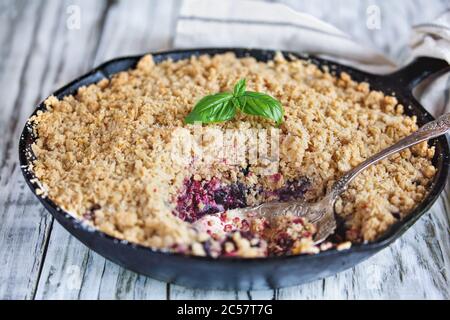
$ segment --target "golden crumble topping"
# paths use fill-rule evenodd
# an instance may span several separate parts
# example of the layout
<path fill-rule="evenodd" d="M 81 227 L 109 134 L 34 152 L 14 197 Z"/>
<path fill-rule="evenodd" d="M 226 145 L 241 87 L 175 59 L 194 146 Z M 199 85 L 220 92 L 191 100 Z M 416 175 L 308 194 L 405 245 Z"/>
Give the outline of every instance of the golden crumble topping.
<path fill-rule="evenodd" d="M 39 113 L 31 119 L 38 138 L 32 148 L 37 158 L 32 169 L 42 185 L 42 192 L 67 211 L 90 222 L 100 230 L 118 238 L 152 247 L 192 253 L 198 255 L 216 255 L 263 256 L 269 254 L 293 254 L 318 252 L 310 239 L 315 227 L 286 217 L 276 227 L 284 236 L 266 231 L 272 227 L 263 221 L 251 221 L 248 225 L 237 219 L 228 223 L 211 203 L 222 209 L 256 204 L 268 200 L 299 195 L 310 202 L 320 198 L 341 175 L 368 157 L 416 130 L 416 119 L 403 114 L 404 107 L 393 97 L 370 89 L 368 83 L 357 83 L 344 73 L 337 77 L 301 59 L 286 60 L 281 54 L 265 64 L 250 57 L 237 58 L 231 53 L 212 56 L 205 55 L 175 62 L 168 60 L 155 65 L 151 55 L 143 57 L 134 70 L 119 73 L 110 79 L 78 89 L 77 94 L 60 100 L 52 96 L 45 101 L 48 111 Z M 408 214 L 424 197 L 436 169 L 430 164 L 435 150 L 424 142 L 387 159 L 368 169 L 356 179 L 336 203 L 336 213 L 344 222 L 343 241 L 374 241 L 396 221 Z M 208 94 L 232 90 L 234 83 L 244 77 L 249 90 L 268 93 L 280 101 L 285 111 L 284 120 L 279 129 L 279 159 L 276 173 L 264 175 L 265 164 L 258 166 L 249 165 L 248 157 L 237 164 L 228 162 L 226 157 L 216 157 L 211 161 L 199 160 L 189 151 L 181 156 L 174 156 L 174 151 L 184 147 L 183 138 L 202 133 L 203 140 L 195 142 L 207 156 L 218 152 L 214 130 L 274 129 L 273 122 L 257 117 L 239 113 L 234 120 L 212 125 L 187 125 L 182 121 L 199 99 Z M 196 228 L 186 208 L 219 218 L 229 230 L 220 236 Z M 322 245 L 321 249 L 328 249 L 331 245 Z M 289 243 L 289 250 L 282 246 Z"/>

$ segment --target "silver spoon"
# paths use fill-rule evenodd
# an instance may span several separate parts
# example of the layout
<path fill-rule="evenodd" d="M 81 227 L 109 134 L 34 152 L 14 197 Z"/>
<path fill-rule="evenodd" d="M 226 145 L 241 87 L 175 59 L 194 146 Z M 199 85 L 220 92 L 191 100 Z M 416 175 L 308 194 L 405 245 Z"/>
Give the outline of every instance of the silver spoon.
<path fill-rule="evenodd" d="M 444 134 L 448 132 L 450 128 L 450 112 L 443 115 L 436 120 L 428 123 L 412 134 L 400 140 L 393 145 L 383 150 L 367 159 L 346 173 L 335 182 L 331 189 L 320 201 L 313 203 L 302 202 L 298 201 L 284 202 L 273 202 L 265 203 L 255 207 L 236 209 L 243 215 L 251 213 L 256 216 L 263 216 L 269 219 L 282 214 L 290 214 L 303 217 L 308 221 L 316 225 L 317 231 L 314 237 L 315 244 L 320 243 L 333 233 L 336 227 L 336 221 L 334 215 L 334 205 L 337 198 L 348 186 L 354 179 L 357 175 L 370 166 L 389 156 L 419 143 Z"/>

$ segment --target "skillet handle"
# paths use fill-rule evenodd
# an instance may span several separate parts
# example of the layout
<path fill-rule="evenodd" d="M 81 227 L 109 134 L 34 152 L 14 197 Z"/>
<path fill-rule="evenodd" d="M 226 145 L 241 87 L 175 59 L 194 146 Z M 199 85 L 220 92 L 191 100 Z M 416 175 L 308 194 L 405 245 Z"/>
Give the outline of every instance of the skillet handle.
<path fill-rule="evenodd" d="M 427 78 L 432 75 L 442 74 L 450 70 L 450 65 L 444 60 L 428 57 L 419 57 L 401 69 L 394 72 L 385 76 L 385 77 L 394 82 L 402 87 L 412 90 L 415 87 L 421 82 Z"/>

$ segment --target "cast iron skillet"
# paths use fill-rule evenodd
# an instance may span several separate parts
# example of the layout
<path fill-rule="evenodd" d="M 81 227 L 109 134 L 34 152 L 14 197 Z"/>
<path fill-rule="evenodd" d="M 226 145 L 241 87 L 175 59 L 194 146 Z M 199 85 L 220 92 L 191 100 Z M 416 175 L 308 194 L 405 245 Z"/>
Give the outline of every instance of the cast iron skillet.
<path fill-rule="evenodd" d="M 245 259 L 241 258 L 223 258 L 215 259 L 161 251 L 122 241 L 96 230 L 65 212 L 49 199 L 36 195 L 37 184 L 33 180 L 34 174 L 25 168 L 35 159 L 31 147 L 36 138 L 27 124 L 23 130 L 19 145 L 19 154 L 22 171 L 28 185 L 41 202 L 60 224 L 88 247 L 112 261 L 126 268 L 162 281 L 191 287 L 233 290 L 250 290 L 285 287 L 300 284 L 329 276 L 354 266 L 394 242 L 426 212 L 437 199 L 445 184 L 449 165 L 449 148 L 445 136 L 435 139 L 429 142 L 437 148 L 433 162 L 437 169 L 437 173 L 432 183 L 430 193 L 407 218 L 396 224 L 380 239 L 374 243 L 354 245 L 348 250 L 341 251 L 331 250 L 315 255 L 308 255 Z M 441 60 L 421 57 L 402 69 L 392 74 L 380 76 L 367 73 L 323 59 L 285 51 L 285 57 L 289 54 L 302 58 L 308 58 L 313 63 L 322 67 L 326 66 L 338 73 L 345 71 L 358 81 L 368 81 L 373 89 L 380 90 L 388 94 L 394 93 L 401 104 L 412 107 L 406 109 L 406 113 L 416 116 L 420 125 L 434 119 L 412 96 L 412 89 L 423 80 L 433 74 L 441 73 L 449 69 L 447 63 Z M 94 83 L 104 78 L 108 78 L 117 73 L 134 67 L 141 56 L 131 56 L 112 60 L 103 64 L 58 90 L 53 94 L 59 98 L 75 93 L 79 87 Z M 273 58 L 275 52 L 268 50 L 233 48 L 221 48 L 219 49 L 194 49 L 155 53 L 154 60 L 158 62 L 168 59 L 178 60 L 202 54 L 214 54 L 232 51 L 239 57 L 251 56 L 263 62 Z M 33 115 L 39 110 L 46 110 L 42 102 L 37 107 Z"/>

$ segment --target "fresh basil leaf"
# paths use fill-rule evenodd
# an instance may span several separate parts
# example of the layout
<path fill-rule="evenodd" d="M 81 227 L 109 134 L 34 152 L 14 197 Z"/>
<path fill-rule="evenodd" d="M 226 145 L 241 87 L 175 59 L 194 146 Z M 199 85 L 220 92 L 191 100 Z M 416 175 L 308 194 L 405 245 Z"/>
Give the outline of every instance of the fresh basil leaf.
<path fill-rule="evenodd" d="M 233 93 L 234 97 L 238 98 L 238 97 L 242 96 L 245 92 L 246 88 L 246 81 L 244 77 L 243 79 L 239 80 L 234 87 Z"/>
<path fill-rule="evenodd" d="M 233 99 L 232 97 L 231 102 L 236 109 L 240 109 L 240 104 L 238 98 L 237 98 L 233 96 Z"/>
<path fill-rule="evenodd" d="M 224 92 L 206 96 L 199 101 L 191 112 L 185 119 L 185 123 L 195 123 L 193 122 L 209 123 L 226 121 L 234 118 L 237 109 L 247 114 L 261 116 L 275 121 L 279 125 L 283 118 L 284 111 L 279 101 L 269 95 L 257 92 L 245 91 L 246 87 L 246 79 L 241 79 L 235 85 L 232 93 Z"/>
<path fill-rule="evenodd" d="M 204 123 L 209 123 L 225 121 L 232 119 L 235 115 L 236 109 L 231 100 L 234 96 L 230 93 L 226 92 L 206 96 L 199 101 L 197 103 L 194 108 L 191 112 L 185 119 L 185 123 L 193 123 L 197 121 Z"/>
<path fill-rule="evenodd" d="M 256 92 L 246 91 L 242 96 L 238 98 L 241 111 L 247 114 L 259 116 L 274 120 L 278 125 L 282 122 L 284 111 L 279 101 L 269 95 L 261 93 Z"/>

